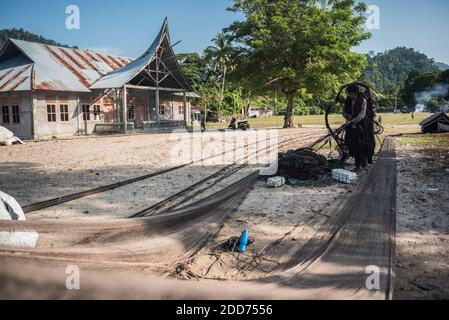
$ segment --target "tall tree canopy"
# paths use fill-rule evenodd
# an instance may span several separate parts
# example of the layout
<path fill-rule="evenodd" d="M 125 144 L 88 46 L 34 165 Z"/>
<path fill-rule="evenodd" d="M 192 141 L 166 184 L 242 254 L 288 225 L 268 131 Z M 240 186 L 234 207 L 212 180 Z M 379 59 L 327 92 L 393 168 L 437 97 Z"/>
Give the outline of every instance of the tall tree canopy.
<path fill-rule="evenodd" d="M 221 78 L 221 89 L 219 111 L 219 115 L 221 112 L 221 107 L 224 97 L 224 93 L 226 81 L 226 78 L 228 70 L 231 66 L 231 58 L 233 51 L 231 44 L 228 37 L 221 31 L 212 41 L 214 45 L 209 47 L 205 49 L 205 55 L 207 60 L 209 60 L 216 69 L 220 69 L 222 71 Z"/>
<path fill-rule="evenodd" d="M 336 90 L 341 83 L 357 79 L 366 65 L 366 56 L 352 52 L 351 48 L 358 45 L 364 40 L 369 38 L 370 34 L 364 31 L 363 26 L 365 19 L 362 14 L 363 6 L 356 5 L 354 0 L 235 0 L 229 11 L 244 13 L 245 20 L 235 22 L 225 30 L 238 49 L 236 77 L 257 90 L 266 90 L 270 88 L 280 91 L 287 97 L 288 102 L 284 127 L 291 127 L 295 97 L 301 89 L 319 96 L 324 96 Z"/>
<path fill-rule="evenodd" d="M 205 82 L 207 69 L 206 63 L 204 59 L 197 53 L 180 53 L 182 54 L 177 54 L 177 58 L 180 65 L 186 78 L 195 89 L 197 86 Z"/>

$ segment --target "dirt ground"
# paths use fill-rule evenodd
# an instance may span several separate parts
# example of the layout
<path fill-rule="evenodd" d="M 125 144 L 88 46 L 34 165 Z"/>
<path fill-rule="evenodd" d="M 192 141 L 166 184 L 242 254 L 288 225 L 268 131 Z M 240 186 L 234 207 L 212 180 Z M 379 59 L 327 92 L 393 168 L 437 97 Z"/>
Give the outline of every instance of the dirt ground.
<path fill-rule="evenodd" d="M 34 142 L 29 142 L 25 145 L 18 145 L 0 148 L 0 189 L 14 196 L 22 206 L 56 197 L 110 184 L 140 176 L 178 165 L 185 162 L 173 158 L 170 153 L 178 141 L 171 141 L 171 134 L 143 134 L 131 136 L 116 136 L 80 138 Z M 170 191 L 161 186 L 160 181 L 172 180 L 181 183 L 192 183 L 195 179 L 211 173 L 216 167 L 209 164 L 196 164 L 167 175 L 146 181 L 136 187 L 131 195 L 124 195 L 119 192 L 112 198 L 126 198 L 127 202 L 148 186 L 158 185 L 162 190 L 160 197 L 166 196 Z M 323 132 L 322 128 L 279 130 L 279 139 L 289 136 L 305 136 L 315 133 Z M 226 139 L 224 136 L 210 132 L 190 140 L 192 144 L 198 143 L 200 138 L 205 146 L 214 145 L 218 139 Z M 151 191 L 144 195 L 152 195 Z M 84 211 L 90 211 L 88 207 Z"/>
<path fill-rule="evenodd" d="M 398 167 L 397 222 L 397 247 L 396 282 L 395 299 L 449 299 L 449 139 L 449 134 L 444 135 L 432 135 L 428 137 L 429 143 L 424 144 L 415 140 L 421 138 L 412 136 L 404 140 L 400 139 L 397 147 Z"/>
<path fill-rule="evenodd" d="M 265 181 L 258 181 L 239 208 L 223 225 L 218 235 L 212 243 L 205 247 L 182 268 L 181 272 L 173 275 L 178 278 L 187 279 L 243 280 L 249 280 L 264 277 L 271 272 L 275 272 L 277 267 L 289 259 L 288 255 L 277 256 L 275 247 L 279 246 L 283 252 L 294 252 L 294 248 L 302 247 L 314 234 L 319 226 L 328 216 L 321 212 L 336 199 L 348 195 L 353 187 L 333 182 L 329 177 L 319 182 L 305 182 L 301 185 L 293 186 L 285 185 L 279 188 L 273 189 L 267 187 Z M 249 232 L 249 236 L 254 239 L 254 243 L 249 246 L 246 254 L 224 251 L 222 246 L 231 236 L 239 236 L 245 227 Z"/>
<path fill-rule="evenodd" d="M 297 186 L 285 186 L 275 189 L 268 188 L 263 181 L 258 181 L 239 208 L 221 225 L 217 236 L 190 259 L 152 275 L 179 279 L 200 280 L 224 280 L 233 281 L 257 279 L 265 276 L 291 257 L 284 255 L 276 256 L 276 246 L 282 246 L 282 252 L 294 251 L 303 246 L 328 217 L 322 212 L 336 200 L 349 195 L 354 187 L 336 183 L 327 178 L 317 182 L 305 182 Z M 168 160 L 174 144 L 169 135 L 155 135 L 118 136 L 34 142 L 21 146 L 0 149 L 0 189 L 12 195 L 24 205 L 136 177 L 173 166 L 173 162 Z M 430 299 L 449 298 L 449 264 L 449 189 L 449 150 L 398 143 L 397 150 L 399 179 L 397 201 L 397 257 L 395 299 Z M 224 165 L 210 164 L 194 164 L 175 171 L 111 191 L 93 195 L 33 213 L 28 216 L 28 220 L 55 219 L 67 220 L 85 218 L 98 220 L 112 218 L 122 218 L 158 202 L 219 170 Z M 280 141 L 287 141 L 282 150 L 292 149 L 310 144 L 323 133 L 323 127 L 305 128 L 280 131 Z M 201 194 L 185 199 L 185 203 L 191 203 L 216 192 L 254 171 L 256 167 L 250 166 L 215 183 L 207 182 Z M 243 229 L 247 227 L 254 242 L 249 248 L 249 254 L 226 253 L 221 250 L 222 243 L 233 236 L 239 236 Z M 403 126 L 387 126 L 385 135 L 418 132 L 418 126 L 407 125 Z M 212 135 L 206 137 L 203 143 L 212 146 L 220 139 Z"/>

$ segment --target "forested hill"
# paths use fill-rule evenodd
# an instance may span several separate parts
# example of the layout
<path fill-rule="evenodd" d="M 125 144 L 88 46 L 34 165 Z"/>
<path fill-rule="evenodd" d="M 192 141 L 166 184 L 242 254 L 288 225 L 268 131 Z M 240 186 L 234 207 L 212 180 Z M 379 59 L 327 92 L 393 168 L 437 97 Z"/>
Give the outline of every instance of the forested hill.
<path fill-rule="evenodd" d="M 411 71 L 415 70 L 421 73 L 434 72 L 438 71 L 439 67 L 434 60 L 419 52 L 412 48 L 399 47 L 382 53 L 368 55 L 368 65 L 362 77 L 362 81 L 366 81 L 372 84 L 380 91 L 389 91 L 396 85 L 402 86 Z"/>
<path fill-rule="evenodd" d="M 449 69 L 449 65 L 444 63 L 438 62 L 434 64 L 439 68 L 440 71 L 445 71 Z"/>
<path fill-rule="evenodd" d="M 44 44 L 62 46 L 66 46 L 68 45 L 63 45 L 53 40 L 47 39 L 43 37 L 27 31 L 21 28 L 19 29 L 14 28 L 12 29 L 4 29 L 0 30 L 0 50 L 5 44 L 9 37 L 10 38 L 21 40 L 30 41 L 36 42 Z"/>

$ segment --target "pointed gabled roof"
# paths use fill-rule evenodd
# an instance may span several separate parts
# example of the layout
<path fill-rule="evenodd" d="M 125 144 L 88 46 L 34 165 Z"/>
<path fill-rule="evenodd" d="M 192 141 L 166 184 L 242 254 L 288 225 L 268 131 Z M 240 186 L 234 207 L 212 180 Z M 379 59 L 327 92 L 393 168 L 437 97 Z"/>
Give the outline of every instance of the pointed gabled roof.
<path fill-rule="evenodd" d="M 426 119 L 421 122 L 420 125 L 420 126 L 425 127 L 431 124 L 436 121 L 442 121 L 449 122 L 449 117 L 443 112 L 439 112 L 434 114 L 433 114 Z"/>
<path fill-rule="evenodd" d="M 150 66 L 152 62 L 154 62 L 159 52 L 162 61 L 167 68 L 170 74 L 166 81 L 169 87 L 183 89 L 189 91 L 193 91 L 190 85 L 186 80 L 176 58 L 170 38 L 167 18 L 165 18 L 161 29 L 150 47 L 141 56 L 125 67 L 114 71 L 102 77 L 91 86 L 91 89 L 98 89 L 119 88 L 133 81 L 140 84 L 145 83 L 150 84 L 152 87 L 151 80 L 145 74 L 144 70 Z M 163 49 L 163 55 L 159 51 Z"/>
<path fill-rule="evenodd" d="M 50 90 L 78 92 L 90 92 L 90 85 L 104 75 L 112 71 L 123 67 L 130 63 L 133 59 L 98 53 L 93 51 L 71 48 L 55 46 L 20 40 L 10 39 L 9 40 L 0 54 L 0 75 L 2 82 L 0 91 L 46 90 Z M 27 66 L 31 63 L 31 67 L 21 72 L 23 66 Z M 3 87 L 6 81 L 10 82 Z"/>

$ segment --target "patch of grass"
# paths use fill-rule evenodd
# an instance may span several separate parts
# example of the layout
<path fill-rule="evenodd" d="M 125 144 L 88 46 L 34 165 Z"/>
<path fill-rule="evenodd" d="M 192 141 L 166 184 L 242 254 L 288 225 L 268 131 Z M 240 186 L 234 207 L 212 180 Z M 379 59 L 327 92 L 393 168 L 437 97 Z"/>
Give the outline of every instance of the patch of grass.
<path fill-rule="evenodd" d="M 432 149 L 449 150 L 449 134 L 420 134 L 418 135 L 406 135 L 399 138 L 398 141 L 399 145 L 410 145 L 419 147 L 427 149 Z"/>
<path fill-rule="evenodd" d="M 413 120 L 410 114 L 381 113 L 377 115 L 382 117 L 382 124 L 387 125 L 403 125 L 418 124 L 429 116 L 429 113 L 419 113 L 415 114 L 415 118 Z M 275 116 L 275 117 L 252 119 L 248 120 L 252 128 L 282 127 L 285 119 L 281 116 Z M 307 125 L 325 125 L 325 115 L 310 115 L 308 116 L 295 116 L 293 120 L 294 125 L 298 127 L 298 124 Z M 340 125 L 344 124 L 344 118 L 340 115 L 330 115 L 329 118 L 331 125 Z M 208 123 L 206 127 L 213 129 L 218 129 L 227 128 L 228 123 Z"/>

